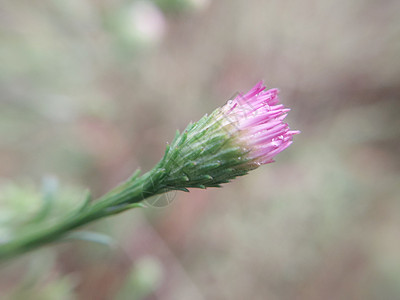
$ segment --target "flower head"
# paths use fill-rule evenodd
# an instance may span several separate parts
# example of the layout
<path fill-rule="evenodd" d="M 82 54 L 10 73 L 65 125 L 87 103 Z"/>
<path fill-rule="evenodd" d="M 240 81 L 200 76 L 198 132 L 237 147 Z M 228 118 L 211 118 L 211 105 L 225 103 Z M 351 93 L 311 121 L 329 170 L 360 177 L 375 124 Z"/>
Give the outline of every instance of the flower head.
<path fill-rule="evenodd" d="M 299 133 L 299 131 L 291 131 L 286 123 L 282 122 L 290 109 L 279 103 L 278 94 L 278 89 L 267 90 L 261 81 L 244 95 L 240 94 L 221 108 L 220 113 L 217 118 L 221 121 L 221 128 L 226 130 L 236 135 L 237 143 L 243 147 L 243 149 L 248 149 L 247 157 L 255 163 L 259 165 L 274 162 L 273 157 L 288 147 L 292 142 L 292 136 Z"/>
<path fill-rule="evenodd" d="M 189 187 L 207 187 L 218 186 L 222 183 L 228 182 L 235 177 L 245 175 L 250 170 L 254 169 L 263 164 L 273 162 L 273 158 L 292 143 L 292 136 L 299 133 L 299 131 L 292 131 L 283 121 L 290 109 L 286 108 L 279 102 L 277 89 L 268 89 L 260 82 L 246 94 L 238 94 L 233 100 L 229 100 L 225 105 L 216 109 L 211 115 L 206 115 L 197 122 L 189 125 L 182 134 L 177 133 L 175 140 L 167 149 L 165 156 L 160 163 L 166 171 L 165 186 L 171 189 L 185 189 Z"/>

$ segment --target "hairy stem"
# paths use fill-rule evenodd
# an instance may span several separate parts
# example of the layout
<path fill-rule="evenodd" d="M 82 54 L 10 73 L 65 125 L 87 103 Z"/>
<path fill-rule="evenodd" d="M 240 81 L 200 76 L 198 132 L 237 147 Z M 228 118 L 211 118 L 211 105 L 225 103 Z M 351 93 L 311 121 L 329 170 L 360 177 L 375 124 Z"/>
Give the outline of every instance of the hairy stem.
<path fill-rule="evenodd" d="M 59 240 L 67 235 L 71 231 L 96 220 L 119 213 L 136 206 L 144 199 L 163 192 L 161 183 L 162 181 L 164 170 L 157 167 L 140 177 L 130 179 L 97 200 L 81 209 L 79 209 L 58 220 L 55 225 L 45 227 L 18 237 L 0 245 L 0 261 L 6 260 L 35 249 L 42 246 Z"/>

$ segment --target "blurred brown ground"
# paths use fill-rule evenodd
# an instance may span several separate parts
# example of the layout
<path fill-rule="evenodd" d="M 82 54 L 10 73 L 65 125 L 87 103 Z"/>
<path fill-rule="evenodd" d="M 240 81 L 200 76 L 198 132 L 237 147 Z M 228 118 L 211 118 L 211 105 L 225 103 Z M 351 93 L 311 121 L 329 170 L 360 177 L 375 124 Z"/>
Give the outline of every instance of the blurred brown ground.
<path fill-rule="evenodd" d="M 74 293 L 78 299 L 114 299 L 131 269 L 142 256 L 154 257 L 162 271 L 160 282 L 146 299 L 400 299 L 400 1 L 280 1 L 240 0 L 194 1 L 198 5 L 184 9 L 174 1 L 158 1 L 161 11 L 154 5 L 144 20 L 145 28 L 155 26 L 155 31 L 141 33 L 133 19 L 135 10 L 142 12 L 135 1 L 109 0 L 87 1 L 26 1 L 2 1 L 0 5 L 0 178 L 18 181 L 30 178 L 38 183 L 44 174 L 55 174 L 63 184 L 89 188 L 99 196 L 140 167 L 145 171 L 159 160 L 167 142 L 172 140 L 176 128 L 183 129 L 187 123 L 223 104 L 236 92 L 248 90 L 262 78 L 270 87 L 279 87 L 281 101 L 292 109 L 287 119 L 291 127 L 302 131 L 290 148 L 277 157 L 277 162 L 263 167 L 221 189 L 176 194 L 173 204 L 161 209 L 136 210 L 96 224 L 90 228 L 109 234 L 117 240 L 121 249 L 112 251 L 83 242 L 57 248 L 55 268 L 60 276 L 72 274 L 77 278 Z M 3 272 L 0 278 L 2 288 L 9 283 L 9 276 Z"/>

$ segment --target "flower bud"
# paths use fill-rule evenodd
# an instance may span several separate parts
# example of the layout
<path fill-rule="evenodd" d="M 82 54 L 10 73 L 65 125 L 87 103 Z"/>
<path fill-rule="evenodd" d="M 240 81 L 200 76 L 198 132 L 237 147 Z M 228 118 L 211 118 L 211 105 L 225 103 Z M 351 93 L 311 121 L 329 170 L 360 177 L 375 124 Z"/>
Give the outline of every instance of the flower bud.
<path fill-rule="evenodd" d="M 210 115 L 206 115 L 197 122 L 189 125 L 182 134 L 177 133 L 175 140 L 167 149 L 162 162 L 168 174 L 165 178 L 164 184 L 171 189 L 184 189 L 194 187 L 202 188 L 209 187 L 219 187 L 221 183 L 225 183 L 238 176 L 246 175 L 249 170 L 254 169 L 263 164 L 271 163 L 276 155 L 288 147 L 292 142 L 292 136 L 299 133 L 299 131 L 292 131 L 287 124 L 283 122 L 289 110 L 279 103 L 278 89 L 267 90 L 261 81 L 245 95 L 239 94 L 233 100 L 229 100 L 225 105 L 217 109 Z"/>

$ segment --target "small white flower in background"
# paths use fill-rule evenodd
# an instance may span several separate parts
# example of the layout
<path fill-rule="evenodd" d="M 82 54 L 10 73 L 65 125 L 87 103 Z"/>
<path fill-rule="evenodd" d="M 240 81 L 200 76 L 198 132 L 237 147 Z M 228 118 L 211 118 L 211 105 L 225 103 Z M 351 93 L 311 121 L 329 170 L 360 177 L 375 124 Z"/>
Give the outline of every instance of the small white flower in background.
<path fill-rule="evenodd" d="M 128 19 L 126 25 L 128 26 L 127 31 L 135 38 L 139 40 L 140 42 L 145 43 L 153 44 L 158 42 L 162 39 L 166 32 L 166 21 L 164 16 L 160 9 L 153 3 L 149 1 L 136 1 L 128 8 L 127 17 Z"/>

